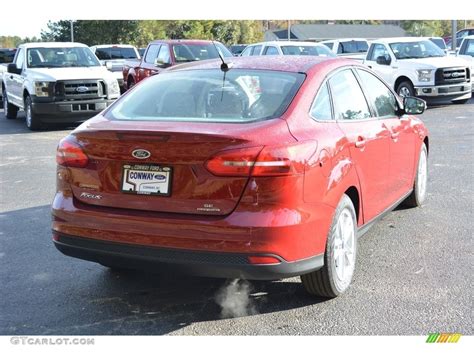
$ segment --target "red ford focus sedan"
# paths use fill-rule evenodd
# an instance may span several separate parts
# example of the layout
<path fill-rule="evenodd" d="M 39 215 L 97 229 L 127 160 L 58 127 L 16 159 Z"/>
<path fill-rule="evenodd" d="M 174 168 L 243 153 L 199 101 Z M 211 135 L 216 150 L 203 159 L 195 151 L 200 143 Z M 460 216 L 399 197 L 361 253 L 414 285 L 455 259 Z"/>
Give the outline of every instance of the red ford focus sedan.
<path fill-rule="evenodd" d="M 381 216 L 403 202 L 410 206 L 419 206 L 426 200 L 428 137 L 424 124 L 411 114 L 421 114 L 425 108 L 425 101 L 410 97 L 401 100 L 383 81 L 367 68 L 350 60 L 315 57 L 275 57 L 233 57 L 230 69 L 217 60 L 182 65 L 145 80 L 119 99 L 101 114 L 85 122 L 59 143 L 57 154 L 57 190 L 52 207 L 54 244 L 64 254 L 112 267 L 154 270 L 178 270 L 203 276 L 271 280 L 300 275 L 304 286 L 312 294 L 334 298 L 347 289 L 352 280 L 357 252 L 357 239 Z"/>

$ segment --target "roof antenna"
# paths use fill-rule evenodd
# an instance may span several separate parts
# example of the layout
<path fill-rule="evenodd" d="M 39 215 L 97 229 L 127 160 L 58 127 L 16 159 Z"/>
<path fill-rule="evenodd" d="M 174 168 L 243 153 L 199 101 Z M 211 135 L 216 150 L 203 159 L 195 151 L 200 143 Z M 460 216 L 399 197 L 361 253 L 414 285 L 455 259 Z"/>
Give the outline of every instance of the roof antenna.
<path fill-rule="evenodd" d="M 228 63 L 225 62 L 223 57 L 221 54 L 221 53 L 215 43 L 213 39 L 212 41 L 212 45 L 213 44 L 222 63 L 220 67 L 220 68 L 224 73 L 228 71 L 228 70 L 232 68 L 233 64 L 233 63 L 230 62 Z"/>

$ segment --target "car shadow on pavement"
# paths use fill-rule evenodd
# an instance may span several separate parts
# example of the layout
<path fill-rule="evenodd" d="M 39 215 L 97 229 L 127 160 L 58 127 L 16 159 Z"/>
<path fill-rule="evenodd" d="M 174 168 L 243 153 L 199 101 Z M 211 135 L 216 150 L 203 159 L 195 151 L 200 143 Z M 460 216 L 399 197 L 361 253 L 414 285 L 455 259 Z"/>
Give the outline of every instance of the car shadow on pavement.
<path fill-rule="evenodd" d="M 41 129 L 37 131 L 33 131 L 27 128 L 25 121 L 25 116 L 23 111 L 19 111 L 16 119 L 7 119 L 4 115 L 4 111 L 0 109 L 0 135 L 23 134 L 33 134 L 39 132 L 51 132 L 65 130 L 72 130 L 77 127 L 80 123 L 74 124 L 66 124 L 50 125 L 46 125 Z"/>
<path fill-rule="evenodd" d="M 88 334 L 92 335 L 109 334 L 168 334 L 198 322 L 212 321 L 230 317 L 243 317 L 297 308 L 325 301 L 308 295 L 297 277 L 280 281 L 255 281 L 240 283 L 244 286 L 226 293 L 227 302 L 222 301 L 223 290 L 230 283 L 226 280 L 194 277 L 172 273 L 158 274 L 130 270 L 116 271 L 98 264 L 67 257 L 56 250 L 51 240 L 50 205 L 46 205 L 1 213 L 0 280 L 3 289 L 0 304 L 2 319 L 0 334 Z M 217 303 L 220 297 L 221 304 L 228 304 L 224 309 Z"/>

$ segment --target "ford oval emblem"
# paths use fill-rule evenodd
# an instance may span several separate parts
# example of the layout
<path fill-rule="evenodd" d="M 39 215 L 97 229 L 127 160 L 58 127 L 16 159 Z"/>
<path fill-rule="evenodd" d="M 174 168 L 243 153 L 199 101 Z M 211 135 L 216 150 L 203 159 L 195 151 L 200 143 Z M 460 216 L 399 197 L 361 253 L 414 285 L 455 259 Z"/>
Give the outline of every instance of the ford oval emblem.
<path fill-rule="evenodd" d="M 76 91 L 80 93 L 84 93 L 90 90 L 89 89 L 89 88 L 85 86 L 80 86 L 76 88 Z"/>
<path fill-rule="evenodd" d="M 138 159 L 145 159 L 150 157 L 151 155 L 152 154 L 148 151 L 144 149 L 137 149 L 132 152 L 132 156 Z"/>

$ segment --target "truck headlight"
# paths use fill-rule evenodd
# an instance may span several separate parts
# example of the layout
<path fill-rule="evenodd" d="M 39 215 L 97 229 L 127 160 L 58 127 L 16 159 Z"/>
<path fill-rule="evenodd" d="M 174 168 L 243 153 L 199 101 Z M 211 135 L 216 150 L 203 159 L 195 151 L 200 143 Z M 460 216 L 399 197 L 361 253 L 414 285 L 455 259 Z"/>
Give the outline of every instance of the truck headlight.
<path fill-rule="evenodd" d="M 433 69 L 422 69 L 416 71 L 418 75 L 418 80 L 421 82 L 429 82 L 431 79 L 431 74 L 433 71 Z"/>
<path fill-rule="evenodd" d="M 49 95 L 49 87 L 51 83 L 46 81 L 36 81 L 35 83 L 34 81 L 35 93 L 37 97 L 48 97 Z"/>
<path fill-rule="evenodd" d="M 120 90 L 118 82 L 116 79 L 115 79 L 108 81 L 108 90 L 109 96 L 111 96 L 116 97 L 120 95 Z"/>

